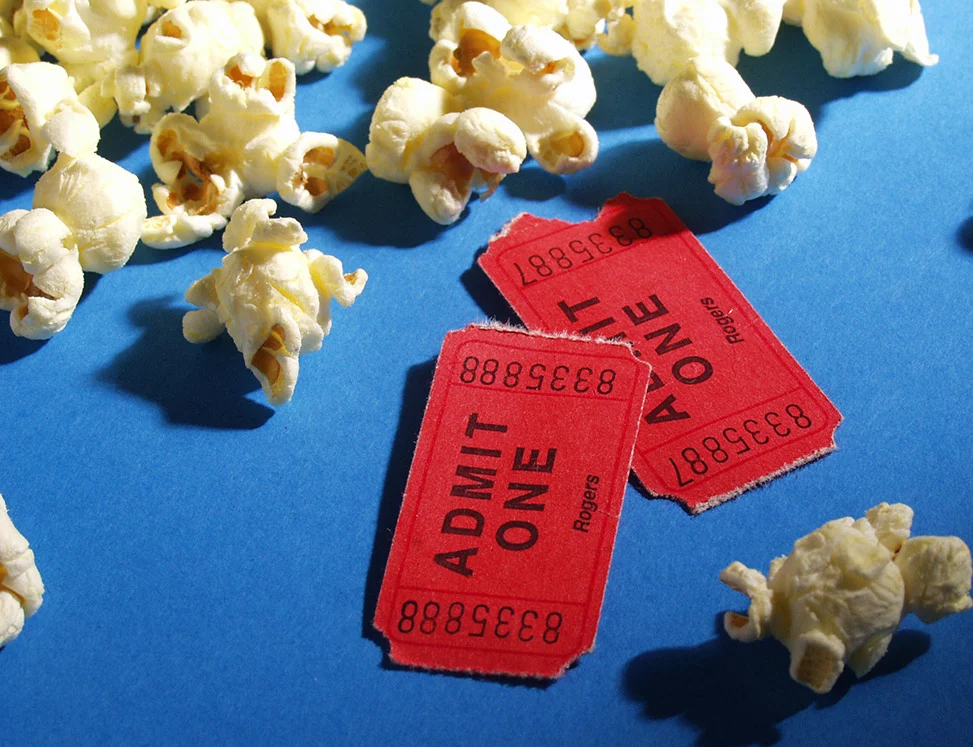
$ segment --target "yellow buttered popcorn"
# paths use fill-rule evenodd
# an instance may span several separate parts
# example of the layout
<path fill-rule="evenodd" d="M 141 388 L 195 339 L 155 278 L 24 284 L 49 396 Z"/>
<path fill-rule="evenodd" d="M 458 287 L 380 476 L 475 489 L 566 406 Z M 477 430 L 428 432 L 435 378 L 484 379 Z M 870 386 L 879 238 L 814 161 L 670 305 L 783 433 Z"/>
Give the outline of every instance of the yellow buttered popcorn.
<path fill-rule="evenodd" d="M 885 654 L 892 636 L 904 616 L 913 612 L 926 623 L 973 607 L 970 595 L 973 568 L 969 547 L 958 537 L 909 537 L 914 511 L 904 504 L 880 503 L 857 521 L 849 517 L 831 521 L 796 542 L 790 555 L 772 560 L 768 576 L 735 561 L 720 574 L 721 581 L 751 598 L 748 615 L 726 612 L 723 627 L 733 639 L 748 642 L 774 635 L 791 653 L 790 677 L 819 693 L 829 692 L 847 664 L 859 678 L 869 672 Z"/>
<path fill-rule="evenodd" d="M 84 280 L 77 250 L 72 246 L 69 229 L 50 211 L 43 209 L 15 210 L 0 217 L 0 309 L 10 312 L 10 327 L 15 335 L 34 340 L 47 339 L 63 329 L 73 314 L 83 290 Z"/>
<path fill-rule="evenodd" d="M 22 630 L 25 620 L 37 612 L 43 602 L 44 586 L 35 563 L 34 554 L 27 541 L 10 520 L 4 499 L 0 495 L 0 565 L 2 569 L 0 576 L 0 648 L 17 637 Z"/>
<path fill-rule="evenodd" d="M 303 251 L 299 248 L 308 238 L 298 221 L 287 218 L 272 218 L 277 207 L 273 200 L 257 199 L 246 202 L 234 211 L 223 237 L 223 246 L 227 253 L 220 268 L 192 284 L 186 294 L 186 300 L 200 309 L 186 313 L 183 322 L 183 335 L 189 342 L 202 343 L 213 339 L 225 329 L 243 355 L 247 368 L 254 373 L 270 403 L 276 406 L 284 404 L 292 399 L 298 376 L 300 355 L 317 350 L 331 329 L 330 301 L 334 299 L 343 306 L 350 306 L 361 293 L 368 275 L 361 269 L 346 275 L 339 260 L 314 249 Z"/>

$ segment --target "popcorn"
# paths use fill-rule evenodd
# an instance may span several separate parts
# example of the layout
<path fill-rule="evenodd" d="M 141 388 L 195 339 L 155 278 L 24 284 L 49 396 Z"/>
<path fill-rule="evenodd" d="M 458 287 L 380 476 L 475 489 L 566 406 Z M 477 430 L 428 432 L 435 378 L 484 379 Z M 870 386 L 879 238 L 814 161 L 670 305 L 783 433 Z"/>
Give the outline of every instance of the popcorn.
<path fill-rule="evenodd" d="M 482 3 L 468 2 L 460 6 L 452 18 L 453 26 L 434 47 L 430 56 L 431 81 L 455 95 L 463 108 L 484 107 L 500 112 L 519 126 L 524 134 L 529 152 L 545 170 L 559 174 L 573 173 L 591 165 L 597 155 L 598 143 L 596 132 L 584 119 L 595 102 L 596 91 L 589 67 L 571 43 L 550 29 L 531 26 L 510 26 L 500 14 Z"/>
<path fill-rule="evenodd" d="M 783 191 L 809 166 L 817 150 L 816 136 L 810 115 L 802 104 L 779 97 L 754 97 L 748 86 L 730 64 L 715 58 L 696 58 L 689 61 L 682 72 L 667 83 L 658 99 L 655 125 L 660 137 L 667 145 L 686 157 L 714 162 L 708 177 L 718 195 L 729 202 L 739 205 L 748 200 Z"/>
<path fill-rule="evenodd" d="M 0 648 L 20 635 L 25 619 L 31 617 L 41 607 L 44 590 L 44 585 L 35 564 L 34 555 L 27 541 L 10 520 L 5 502 L 0 495 L 0 564 L 3 568 L 0 584 Z"/>
<path fill-rule="evenodd" d="M 713 163 L 709 178 L 719 196 L 735 205 L 742 205 L 745 201 L 766 195 L 776 194 L 787 188 L 799 174 L 807 169 L 818 149 L 813 123 L 806 108 L 799 103 L 780 97 L 758 97 L 742 107 L 732 117 L 720 116 L 709 135 L 711 143 L 709 153 Z"/>
<path fill-rule="evenodd" d="M 350 56 L 353 44 L 363 39 L 366 32 L 366 19 L 361 10 L 341 0 L 269 0 L 266 9 L 266 23 L 270 30 L 269 39 L 273 56 L 287 59 L 294 63 L 297 74 L 303 74 L 315 68 L 322 72 L 327 73 L 344 64 Z"/>
<path fill-rule="evenodd" d="M 899 52 L 909 60 L 926 67 L 938 63 L 938 56 L 930 53 L 921 7 L 917 0 L 788 0 L 784 7 L 784 21 L 801 26 L 808 40 L 820 52 L 825 69 L 830 75 L 841 78 L 874 74 L 888 67 L 893 61 L 894 52 Z"/>
<path fill-rule="evenodd" d="M 33 207 L 50 210 L 70 231 L 70 243 L 77 251 L 81 267 L 85 270 L 105 274 L 123 267 L 132 255 L 139 240 L 147 213 L 146 201 L 138 178 L 123 168 L 93 153 L 86 153 L 74 158 L 63 152 L 50 170 L 39 178 L 34 191 Z"/>
<path fill-rule="evenodd" d="M 367 168 L 365 157 L 359 150 L 347 142 L 327 133 L 305 132 L 280 155 L 277 167 L 277 190 L 284 201 L 311 213 L 317 212 L 336 195 L 348 188 Z"/>
<path fill-rule="evenodd" d="M 553 29 L 570 41 L 579 49 L 586 49 L 593 45 L 597 31 L 606 19 L 613 21 L 622 15 L 626 6 L 631 4 L 629 0 L 486 0 L 484 4 L 499 12 L 510 25 L 534 25 Z M 451 25 L 451 17 L 466 0 L 443 0 L 436 4 L 431 13 L 430 36 L 434 42 L 440 40 Z"/>
<path fill-rule="evenodd" d="M 73 155 L 95 150 L 100 137 L 100 129 L 94 116 L 81 104 L 66 72 L 59 65 L 43 62 L 12 64 L 0 72 L 0 167 L 22 176 L 46 169 L 53 149 Z"/>
<path fill-rule="evenodd" d="M 124 2 L 117 0 L 23 0 L 23 8 L 26 19 L 26 31 L 34 41 L 61 63 L 85 64 L 117 59 L 133 48 L 146 13 L 146 0 Z"/>
<path fill-rule="evenodd" d="M 376 175 L 391 181 L 408 183 L 419 205 L 428 216 L 441 225 L 457 221 L 475 189 L 491 194 L 505 175 L 518 171 L 527 153 L 527 144 L 520 128 L 503 114 L 487 108 L 475 107 L 462 112 L 448 111 L 456 105 L 456 100 L 436 86 L 417 79 L 402 78 L 386 91 L 374 112 L 366 154 L 369 166 Z"/>
<path fill-rule="evenodd" d="M 110 84 L 123 123 L 143 134 L 149 133 L 167 111 L 181 112 L 204 93 L 212 75 L 223 67 L 230 58 L 241 52 L 261 53 L 264 45 L 263 33 L 251 6 L 244 2 L 225 2 L 221 0 L 189 0 L 159 17 L 146 31 L 140 40 L 139 64 L 123 66 L 116 71 Z"/>
<path fill-rule="evenodd" d="M 736 67 L 741 49 L 754 57 L 768 53 L 775 40 L 782 18 L 784 0 L 634 0 L 633 16 L 619 15 L 609 23 L 607 36 L 598 39 L 600 47 L 609 54 L 633 54 L 638 66 L 656 85 L 664 85 L 683 70 L 689 60 L 695 57 L 711 57 L 721 59 Z"/>
<path fill-rule="evenodd" d="M 773 634 L 791 653 L 790 677 L 819 693 L 829 692 L 846 664 L 861 678 L 884 656 L 892 636 L 904 616 L 913 611 L 926 623 L 973 607 L 970 593 L 973 570 L 969 548 L 957 537 L 909 537 L 913 512 L 907 505 L 881 503 L 856 522 L 851 517 L 832 521 L 795 542 L 791 555 L 772 560 L 768 577 L 735 561 L 720 574 L 721 581 L 752 598 L 748 616 L 728 611 L 724 619 L 725 630 L 733 639 L 750 642 Z"/>
<path fill-rule="evenodd" d="M 146 220 L 141 239 L 155 248 L 170 248 L 190 244 L 224 227 L 231 213 L 246 199 L 278 190 L 284 200 L 315 212 L 354 181 L 364 171 L 365 157 L 351 145 L 325 133 L 300 133 L 294 114 L 295 74 L 293 63 L 282 59 L 266 60 L 254 54 L 243 53 L 230 59 L 223 70 L 214 74 L 209 85 L 209 109 L 199 122 L 183 113 L 168 114 L 155 125 L 150 143 L 150 156 L 155 170 L 162 183 L 153 186 L 153 197 L 162 214 Z"/>
<path fill-rule="evenodd" d="M 69 229 L 48 209 L 14 210 L 0 217 L 0 309 L 10 312 L 10 326 L 15 335 L 36 340 L 47 339 L 64 328 L 74 312 L 82 293 L 84 280 L 77 250 L 71 246 Z M 4 518 L 0 516 L 0 562 L 6 563 L 7 558 L 3 552 Z M 0 629 L 0 645 L 5 640 Z M 5 611 L 0 604 L 0 616 Z M 1 630 L 6 623 L 0 623 Z"/>
<path fill-rule="evenodd" d="M 300 355 L 317 350 L 331 328 L 330 301 L 333 297 L 342 306 L 349 307 L 364 289 L 368 275 L 361 269 L 345 275 L 340 260 L 315 250 L 300 251 L 300 247 L 308 238 L 297 221 L 288 218 L 272 219 L 277 207 L 273 200 L 259 199 L 246 202 L 235 211 L 224 234 L 223 245 L 227 253 L 220 268 L 192 284 L 186 294 L 186 300 L 200 309 L 186 313 L 183 322 L 183 335 L 189 342 L 202 343 L 214 339 L 225 328 L 244 357 L 248 369 L 254 373 L 270 403 L 278 406 L 291 400 L 297 382 Z"/>

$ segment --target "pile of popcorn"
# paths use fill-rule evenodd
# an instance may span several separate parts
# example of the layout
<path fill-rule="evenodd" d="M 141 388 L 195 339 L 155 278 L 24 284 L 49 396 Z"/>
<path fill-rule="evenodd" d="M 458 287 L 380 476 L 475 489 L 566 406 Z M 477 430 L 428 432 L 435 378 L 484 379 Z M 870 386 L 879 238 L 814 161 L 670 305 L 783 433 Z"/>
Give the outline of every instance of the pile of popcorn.
<path fill-rule="evenodd" d="M 735 68 L 741 52 L 763 56 L 773 47 L 781 21 L 801 25 L 832 76 L 872 75 L 890 64 L 895 51 L 922 65 L 933 65 L 918 2 L 906 0 L 441 0 L 431 9 L 429 79 L 399 78 L 383 93 L 374 110 L 365 152 L 326 132 L 300 132 L 295 115 L 296 76 L 314 69 L 327 73 L 342 65 L 367 29 L 364 14 L 342 0 L 1 0 L 0 5 L 0 167 L 21 177 L 40 170 L 31 208 L 0 216 L 0 302 L 16 335 L 45 340 L 66 326 L 82 294 L 85 271 L 105 273 L 124 267 L 139 242 L 160 249 L 190 245 L 239 220 L 261 226 L 243 238 L 223 240 L 228 255 L 221 270 L 191 287 L 186 300 L 207 309 L 206 324 L 195 311 L 187 315 L 186 338 L 201 342 L 225 327 L 275 405 L 290 400 L 297 378 L 296 354 L 317 349 L 331 322 L 308 326 L 296 319 L 317 319 L 332 297 L 350 304 L 367 277 L 361 270 L 346 276 L 354 294 L 336 280 L 320 283 L 310 258 L 301 272 L 281 273 L 306 237 L 299 225 L 271 220 L 273 202 L 246 203 L 273 194 L 309 213 L 318 211 L 365 172 L 408 186 L 422 210 L 440 225 L 456 222 L 476 191 L 486 198 L 531 155 L 548 172 L 566 176 L 591 166 L 598 153 L 598 135 L 586 119 L 596 100 L 595 80 L 581 52 L 596 44 L 612 55 L 630 54 L 662 91 L 656 109 L 655 127 L 664 143 L 688 158 L 713 162 L 709 177 L 718 195 L 735 204 L 786 189 L 810 164 L 818 147 L 813 123 L 804 105 L 777 96 L 755 96 Z M 101 129 L 117 114 L 123 124 L 150 137 L 149 153 L 157 181 L 150 190 L 160 214 L 149 217 L 138 178 L 97 154 Z M 232 265 L 256 253 L 267 260 L 256 263 L 251 282 L 231 282 Z M 277 236 L 269 243 L 286 254 L 256 252 L 254 236 Z M 283 381 L 279 382 L 260 363 L 273 348 Z"/>

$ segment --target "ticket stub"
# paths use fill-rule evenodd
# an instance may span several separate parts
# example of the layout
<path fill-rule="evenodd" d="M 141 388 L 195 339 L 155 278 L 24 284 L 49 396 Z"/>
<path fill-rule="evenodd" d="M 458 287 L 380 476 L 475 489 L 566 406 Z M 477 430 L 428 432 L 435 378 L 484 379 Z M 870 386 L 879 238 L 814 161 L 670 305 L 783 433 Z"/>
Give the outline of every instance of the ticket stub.
<path fill-rule="evenodd" d="M 507 328 L 475 326 L 447 334 L 440 354 L 373 622 L 389 642 L 393 662 L 432 669 L 545 678 L 557 678 L 573 661 L 593 647 L 619 518 L 650 371 L 626 345 L 543 335 Z"/>
<path fill-rule="evenodd" d="M 695 514 L 834 449 L 834 433 L 842 416 L 779 341 L 724 272 L 663 201 L 622 195 L 609 201 L 594 221 L 576 224 L 521 215 L 505 227 L 478 262 L 529 329 L 629 340 L 642 360 L 651 362 L 652 371 L 632 469 L 650 493 L 673 497 Z"/>

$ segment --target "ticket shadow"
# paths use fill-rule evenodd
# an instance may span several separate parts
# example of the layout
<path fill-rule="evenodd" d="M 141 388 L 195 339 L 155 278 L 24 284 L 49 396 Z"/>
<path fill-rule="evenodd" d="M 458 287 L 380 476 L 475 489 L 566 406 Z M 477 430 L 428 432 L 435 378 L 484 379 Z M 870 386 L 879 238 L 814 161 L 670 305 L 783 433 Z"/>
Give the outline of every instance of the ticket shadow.
<path fill-rule="evenodd" d="M 417 441 L 438 358 L 434 358 L 409 368 L 406 376 L 399 421 L 389 457 L 383 491 L 377 517 L 371 559 L 366 577 L 362 616 L 362 637 L 373 642 L 380 647 L 383 654 L 380 667 L 393 671 L 416 671 L 412 668 L 397 664 L 390 659 L 388 641 L 373 626 L 378 599 L 394 536 L 395 529 Z M 513 677 L 447 672 L 438 672 L 439 675 L 541 689 L 549 687 L 553 681 Z"/>
<path fill-rule="evenodd" d="M 130 321 L 142 330 L 138 341 L 116 356 L 112 363 L 98 374 L 100 381 L 159 405 L 170 423 L 219 429 L 242 430 L 259 428 L 275 413 L 273 409 L 245 397 L 260 386 L 244 364 L 229 335 L 222 335 L 210 343 L 195 346 L 185 341 L 181 332 L 181 320 L 186 308 L 174 306 L 175 296 L 168 296 L 141 301 L 129 310 Z"/>
<path fill-rule="evenodd" d="M 476 252 L 472 266 L 460 275 L 460 281 L 462 285 L 472 299 L 489 319 L 503 324 L 520 327 L 524 326 L 520 319 L 496 287 L 477 263 L 478 259 L 487 251 L 487 247 L 482 247 Z"/>
<path fill-rule="evenodd" d="M 911 630 L 901 631 L 894 636 L 888 652 L 872 672 L 858 681 L 850 671 L 843 673 L 830 693 L 820 696 L 791 680 L 788 674 L 789 654 L 783 646 L 771 639 L 746 644 L 731 640 L 722 631 L 722 614 L 715 619 L 720 629 L 716 638 L 694 647 L 662 649 L 641 654 L 628 663 L 623 676 L 623 691 L 628 699 L 643 705 L 642 716 L 653 721 L 679 717 L 697 731 L 696 745 L 774 744 L 782 738 L 779 723 L 809 707 L 826 708 L 838 703 L 852 688 L 900 670 L 930 649 L 928 634 Z"/>

